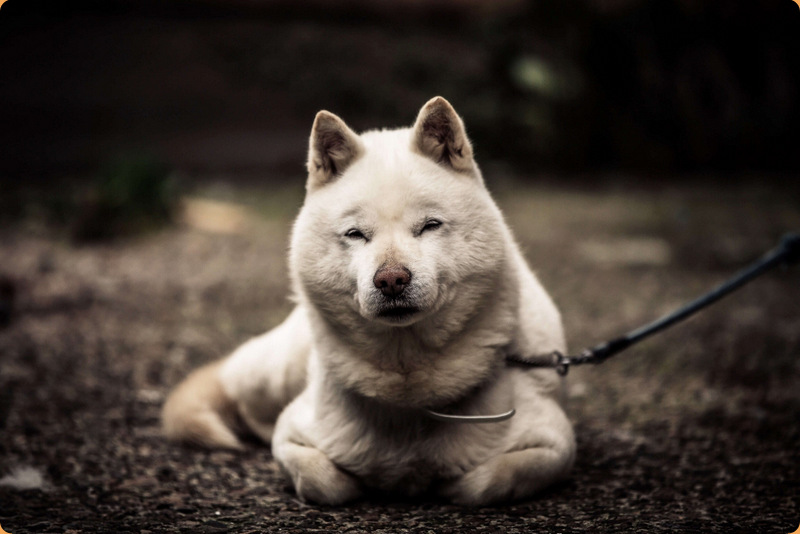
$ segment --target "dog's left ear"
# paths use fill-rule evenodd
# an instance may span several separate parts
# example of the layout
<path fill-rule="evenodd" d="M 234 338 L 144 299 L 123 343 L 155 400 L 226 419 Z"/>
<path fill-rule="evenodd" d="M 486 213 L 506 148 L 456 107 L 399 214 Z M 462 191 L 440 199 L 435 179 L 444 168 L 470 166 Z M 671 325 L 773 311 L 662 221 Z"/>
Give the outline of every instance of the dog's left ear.
<path fill-rule="evenodd" d="M 448 166 L 459 172 L 471 172 L 475 170 L 472 147 L 468 138 L 462 121 L 450 103 L 441 96 L 429 100 L 421 109 L 413 129 L 413 148 L 423 155 L 432 159 L 437 162 Z"/>
<path fill-rule="evenodd" d="M 349 128 L 341 118 L 334 114 L 324 110 L 317 113 L 312 129 L 309 144 L 309 152 L 307 166 L 309 174 L 307 188 L 310 191 L 328 183 L 339 175 L 363 153 L 363 145 L 358 135 Z"/>

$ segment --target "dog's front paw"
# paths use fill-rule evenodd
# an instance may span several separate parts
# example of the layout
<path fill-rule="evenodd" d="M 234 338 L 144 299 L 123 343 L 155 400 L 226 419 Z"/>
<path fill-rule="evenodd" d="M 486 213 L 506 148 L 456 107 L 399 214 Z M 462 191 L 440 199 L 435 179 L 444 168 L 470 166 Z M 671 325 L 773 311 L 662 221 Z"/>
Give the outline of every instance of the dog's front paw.
<path fill-rule="evenodd" d="M 480 505 L 487 504 L 493 501 L 502 499 L 505 488 L 501 488 L 494 485 L 496 478 L 493 472 L 494 466 L 490 464 L 483 464 L 459 477 L 442 485 L 439 491 L 441 495 L 455 504 L 464 505 Z"/>
<path fill-rule="evenodd" d="M 337 505 L 358 498 L 361 494 L 361 488 L 357 478 L 339 469 L 322 451 L 311 447 L 291 444 L 284 446 L 281 456 L 282 465 L 291 479 L 297 494 L 304 501 L 318 504 Z"/>
<path fill-rule="evenodd" d="M 440 493 L 454 503 L 464 505 L 485 505 L 501 501 L 522 499 L 530 496 L 564 476 L 572 463 L 573 453 L 571 448 L 533 447 L 526 449 L 501 454 L 480 465 L 441 487 Z"/>

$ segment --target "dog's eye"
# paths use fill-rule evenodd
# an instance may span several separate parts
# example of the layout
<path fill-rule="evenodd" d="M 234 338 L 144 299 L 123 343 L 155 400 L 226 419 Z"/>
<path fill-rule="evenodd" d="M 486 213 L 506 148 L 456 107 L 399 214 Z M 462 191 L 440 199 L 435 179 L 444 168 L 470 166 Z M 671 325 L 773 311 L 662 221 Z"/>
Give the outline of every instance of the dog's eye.
<path fill-rule="evenodd" d="M 365 235 L 359 230 L 354 228 L 345 232 L 344 236 L 348 238 L 353 240 L 362 239 L 366 240 L 366 239 Z"/>
<path fill-rule="evenodd" d="M 441 221 L 434 219 L 428 219 L 425 223 L 420 232 L 421 233 L 438 229 L 442 225 Z"/>

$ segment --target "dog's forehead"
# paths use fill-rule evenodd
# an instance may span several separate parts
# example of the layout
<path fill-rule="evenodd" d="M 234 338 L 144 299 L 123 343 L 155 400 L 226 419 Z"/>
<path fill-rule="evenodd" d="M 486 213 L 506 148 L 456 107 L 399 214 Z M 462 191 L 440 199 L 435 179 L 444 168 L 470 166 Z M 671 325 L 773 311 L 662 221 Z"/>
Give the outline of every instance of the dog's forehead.
<path fill-rule="evenodd" d="M 465 179 L 411 150 L 410 130 L 408 129 L 362 133 L 365 150 L 361 157 L 349 167 L 339 179 L 328 187 L 328 193 L 322 202 L 335 209 L 341 214 L 354 215 L 370 211 L 391 219 L 401 219 L 407 215 L 437 210 L 460 195 L 460 190 L 469 188 Z"/>

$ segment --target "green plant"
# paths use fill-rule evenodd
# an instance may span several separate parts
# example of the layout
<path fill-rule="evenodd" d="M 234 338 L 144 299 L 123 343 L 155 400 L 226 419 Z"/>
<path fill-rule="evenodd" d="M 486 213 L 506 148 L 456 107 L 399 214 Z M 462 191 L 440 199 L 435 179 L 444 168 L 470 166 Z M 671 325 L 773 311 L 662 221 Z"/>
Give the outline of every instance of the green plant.
<path fill-rule="evenodd" d="M 176 182 L 170 169 L 163 161 L 149 154 L 136 153 L 123 155 L 112 159 L 103 165 L 94 183 L 78 202 L 76 215 L 71 228 L 71 237 L 78 242 L 102 240 L 152 230 L 170 222 L 175 212 L 177 196 Z"/>

